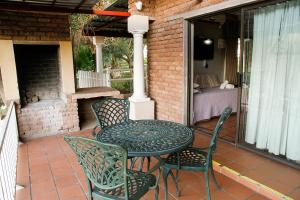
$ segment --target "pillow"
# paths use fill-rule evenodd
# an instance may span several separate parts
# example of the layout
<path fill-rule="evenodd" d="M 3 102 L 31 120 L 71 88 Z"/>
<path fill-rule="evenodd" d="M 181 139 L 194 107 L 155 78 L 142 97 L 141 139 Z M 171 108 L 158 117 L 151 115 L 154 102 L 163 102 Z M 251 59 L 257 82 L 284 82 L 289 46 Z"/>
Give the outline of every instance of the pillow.
<path fill-rule="evenodd" d="M 193 88 L 197 88 L 201 86 L 200 85 L 196 83 L 193 83 Z"/>
<path fill-rule="evenodd" d="M 209 75 L 208 75 L 207 79 L 208 79 L 209 86 L 210 88 L 215 87 L 219 87 L 220 83 L 219 79 L 218 79 L 217 75 L 213 74 Z"/>
<path fill-rule="evenodd" d="M 194 82 L 199 84 L 200 86 L 200 88 L 206 88 L 219 87 L 220 83 L 220 82 L 216 74 L 197 74 L 195 77 L 195 78 Z"/>

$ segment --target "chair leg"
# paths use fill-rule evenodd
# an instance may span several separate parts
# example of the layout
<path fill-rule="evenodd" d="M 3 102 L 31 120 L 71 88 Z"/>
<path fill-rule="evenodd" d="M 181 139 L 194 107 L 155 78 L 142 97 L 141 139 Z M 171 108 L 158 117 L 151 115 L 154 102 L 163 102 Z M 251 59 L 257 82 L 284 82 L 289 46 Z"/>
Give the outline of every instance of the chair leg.
<path fill-rule="evenodd" d="M 143 168 L 145 157 L 141 157 L 140 165 L 139 166 L 138 171 L 143 171 Z"/>
<path fill-rule="evenodd" d="M 214 173 L 213 167 L 211 164 L 211 169 L 210 167 L 211 171 L 212 177 L 214 181 L 215 185 L 219 191 L 221 189 L 220 185 L 218 183 Z"/>
<path fill-rule="evenodd" d="M 88 200 L 93 200 L 92 193 L 92 186 L 90 181 L 86 176 L 86 180 L 88 189 Z"/>
<path fill-rule="evenodd" d="M 137 159 L 138 158 L 134 157 L 129 160 L 131 160 L 130 169 L 131 170 L 133 170 L 134 167 L 137 160 Z"/>
<path fill-rule="evenodd" d="M 170 173 L 171 169 L 169 168 L 164 167 L 163 172 L 164 189 L 165 199 L 166 200 L 168 199 L 168 181 L 167 181 L 169 173 Z"/>
<path fill-rule="evenodd" d="M 148 160 L 147 167 L 147 173 L 150 169 L 151 157 L 147 157 L 147 162 Z"/>
<path fill-rule="evenodd" d="M 206 185 L 207 199 L 210 200 L 211 200 L 211 197 L 209 185 L 209 171 L 207 171 L 209 170 L 205 171 L 205 179 Z"/>
<path fill-rule="evenodd" d="M 155 200 L 158 200 L 159 190 L 159 185 L 157 185 L 155 191 Z"/>
<path fill-rule="evenodd" d="M 170 171 L 170 173 L 175 184 L 176 188 L 176 196 L 179 197 L 180 196 L 180 192 L 178 184 L 178 178 L 179 170 L 176 170 L 176 177 L 172 171 Z"/>

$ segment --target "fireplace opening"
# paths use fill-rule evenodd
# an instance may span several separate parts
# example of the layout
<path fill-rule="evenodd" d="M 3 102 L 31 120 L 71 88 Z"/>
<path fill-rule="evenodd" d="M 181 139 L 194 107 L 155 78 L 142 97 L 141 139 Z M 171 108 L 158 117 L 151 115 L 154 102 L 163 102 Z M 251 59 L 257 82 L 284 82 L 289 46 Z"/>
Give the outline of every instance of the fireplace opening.
<path fill-rule="evenodd" d="M 98 98 L 80 99 L 77 100 L 78 106 L 79 124 L 81 130 L 85 130 L 89 129 L 94 128 L 97 123 L 96 122 L 96 118 L 93 112 L 91 107 L 92 103 L 93 103 L 101 98 L 96 97 Z"/>
<path fill-rule="evenodd" d="M 18 83 L 19 87 L 20 97 L 22 108 L 28 104 L 35 103 L 45 100 L 47 101 L 52 100 L 60 100 L 60 92 L 61 88 L 60 81 L 59 64 L 58 53 L 59 45 L 14 45 L 15 58 L 16 62 L 17 70 Z"/>

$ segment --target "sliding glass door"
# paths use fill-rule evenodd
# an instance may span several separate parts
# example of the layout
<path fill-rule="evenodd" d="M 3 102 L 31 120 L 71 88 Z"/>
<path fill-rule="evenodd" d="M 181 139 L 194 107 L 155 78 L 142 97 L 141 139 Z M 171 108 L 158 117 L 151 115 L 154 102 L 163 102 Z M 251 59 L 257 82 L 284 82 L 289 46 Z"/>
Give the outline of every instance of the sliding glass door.
<path fill-rule="evenodd" d="M 275 155 L 281 155 L 291 160 L 300 160 L 300 58 L 300 2 L 296 0 L 290 1 L 249 10 L 243 11 L 242 46 L 243 50 L 242 67 L 242 86 L 239 141 Z"/>

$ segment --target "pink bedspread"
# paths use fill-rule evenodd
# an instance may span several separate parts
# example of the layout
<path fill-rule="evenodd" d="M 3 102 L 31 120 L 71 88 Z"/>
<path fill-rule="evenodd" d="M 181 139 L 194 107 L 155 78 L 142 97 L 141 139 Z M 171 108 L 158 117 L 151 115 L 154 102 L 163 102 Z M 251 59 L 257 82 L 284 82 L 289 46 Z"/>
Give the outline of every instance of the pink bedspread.
<path fill-rule="evenodd" d="M 206 120 L 216 116 L 220 116 L 225 107 L 229 106 L 233 109 L 233 113 L 237 111 L 238 88 L 230 89 L 226 89 L 222 90 L 218 88 L 210 88 L 208 89 L 203 89 L 202 88 L 201 93 L 194 94 L 194 119 L 195 123 L 197 121 Z"/>

